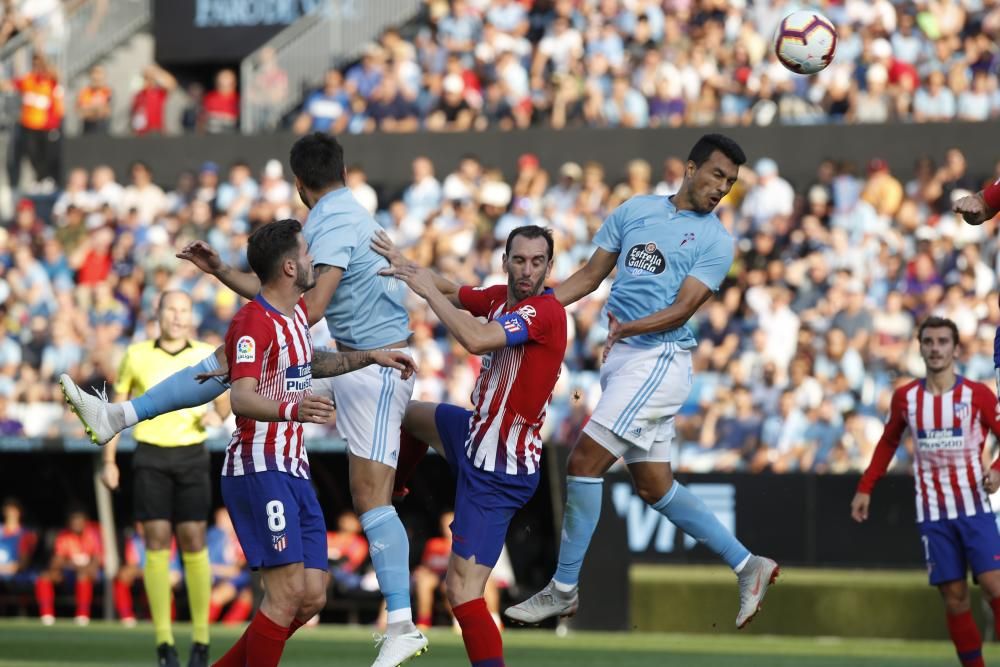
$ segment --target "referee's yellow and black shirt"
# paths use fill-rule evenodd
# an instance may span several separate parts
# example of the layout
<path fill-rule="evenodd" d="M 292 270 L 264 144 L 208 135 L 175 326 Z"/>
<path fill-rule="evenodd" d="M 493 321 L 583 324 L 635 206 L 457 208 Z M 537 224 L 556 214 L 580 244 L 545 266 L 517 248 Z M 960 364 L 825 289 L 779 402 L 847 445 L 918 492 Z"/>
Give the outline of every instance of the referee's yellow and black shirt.
<path fill-rule="evenodd" d="M 173 354 L 162 348 L 158 339 L 136 343 L 129 346 L 121 363 L 115 389 L 121 395 L 131 398 L 145 393 L 148 389 L 176 372 L 199 362 L 214 352 L 215 347 L 207 343 L 190 339 L 179 352 Z M 208 405 L 168 413 L 136 425 L 132 434 L 136 441 L 164 447 L 186 446 L 205 442 L 207 435 L 200 421 L 208 409 Z"/>

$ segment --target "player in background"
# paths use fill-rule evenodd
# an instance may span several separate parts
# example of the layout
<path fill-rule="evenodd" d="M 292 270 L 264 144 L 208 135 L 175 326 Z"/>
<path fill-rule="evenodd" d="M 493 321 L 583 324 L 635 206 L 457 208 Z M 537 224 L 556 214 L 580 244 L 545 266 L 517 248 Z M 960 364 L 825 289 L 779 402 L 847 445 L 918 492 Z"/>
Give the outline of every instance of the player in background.
<path fill-rule="evenodd" d="M 201 406 L 169 413 L 137 425 L 132 433 L 137 443 L 133 459 L 134 519 L 142 523 L 142 537 L 146 546 L 142 575 L 155 633 L 155 643 L 159 664 L 164 667 L 179 666 L 172 626 L 171 544 L 175 533 L 181 553 L 192 626 L 192 642 L 188 667 L 207 667 L 209 648 L 209 612 L 211 589 L 211 569 L 205 540 L 207 521 L 212 505 L 212 488 L 209 453 L 204 444 L 207 437 L 205 421 L 211 418 L 218 420 L 229 413 L 228 399 L 221 395 L 215 402 L 215 414 Z M 192 338 L 193 324 L 192 299 L 185 291 L 173 290 L 161 293 L 157 309 L 159 334 L 157 338 L 132 344 L 128 347 L 120 365 L 115 390 L 118 401 L 143 394 L 148 388 L 213 353 L 213 346 Z M 102 483 L 110 490 L 115 491 L 120 485 L 120 472 L 116 462 L 117 435 L 103 449 Z"/>
<path fill-rule="evenodd" d="M 39 574 L 35 584 L 35 592 L 41 620 L 44 625 L 53 625 L 55 621 L 55 587 L 64 583 L 73 585 L 75 590 L 76 608 L 75 623 L 82 626 L 89 625 L 94 583 L 99 577 L 103 554 L 99 526 L 88 518 L 87 514 L 78 508 L 68 511 L 66 527 L 57 533 L 53 547 L 53 553 L 47 570 Z"/>
<path fill-rule="evenodd" d="M 558 379 L 567 343 L 566 311 L 545 284 L 553 263 L 553 239 L 550 231 L 537 226 L 515 228 L 508 237 L 502 261 L 508 284 L 482 288 L 462 287 L 404 259 L 381 232 L 372 243 L 393 265 L 387 272 L 403 280 L 415 293 L 425 299 L 438 318 L 465 349 L 482 357 L 482 368 L 471 397 L 473 411 L 454 405 L 411 401 L 405 413 L 396 487 L 402 487 L 429 445 L 446 458 L 456 477 L 455 515 L 451 526 L 453 539 L 445 581 L 451 611 L 461 627 L 467 654 L 473 667 L 503 667 L 502 639 L 484 598 L 487 581 L 500 556 L 511 519 L 533 496 L 538 485 L 542 440 L 540 431 L 551 395 Z"/>
<path fill-rule="evenodd" d="M 212 590 L 209 611 L 209 621 L 215 623 L 221 616 L 223 624 L 240 624 L 249 617 L 253 609 L 253 590 L 251 577 L 246 560 L 228 512 L 223 506 L 215 511 L 215 523 L 206 531 L 206 540 L 212 572 Z M 229 608 L 223 617 L 221 612 L 228 604 Z"/>
<path fill-rule="evenodd" d="M 1000 458 L 995 462 L 984 477 L 982 466 L 982 453 L 989 431 L 1000 437 L 995 395 L 984 385 L 956 375 L 959 336 L 957 326 L 949 319 L 928 316 L 917 329 L 920 352 L 926 367 L 926 379 L 910 381 L 893 392 L 889 417 L 870 464 L 861 478 L 851 505 L 851 516 L 858 523 L 868 519 L 872 489 L 887 470 L 907 429 L 914 439 L 913 470 L 916 494 L 916 517 L 922 540 L 930 584 L 938 587 L 945 605 L 948 629 L 963 667 L 983 667 L 982 640 L 971 611 L 967 574 L 969 567 L 991 602 L 997 628 L 1000 632 L 1000 535 L 987 495 L 1000 487 Z"/>
<path fill-rule="evenodd" d="M 143 533 L 143 523 L 136 521 L 135 532 L 127 537 L 124 545 L 123 562 L 115 576 L 113 584 L 113 601 L 119 617 L 125 627 L 133 627 L 137 624 L 134 608 L 133 587 L 136 580 L 142 578 L 147 562 L 147 551 Z M 169 549 L 169 572 L 168 577 L 170 592 L 181 582 L 183 575 L 181 559 L 176 540 L 172 540 Z M 158 652 L 158 664 L 164 664 L 166 660 L 164 656 Z M 173 612 L 173 599 L 168 599 L 168 611 Z M 175 665 L 177 659 L 175 651 L 172 656 Z"/>
<path fill-rule="evenodd" d="M 314 368 L 323 377 L 356 370 L 374 360 L 405 371 L 410 360 L 400 353 L 389 351 L 313 354 L 307 307 L 302 295 L 315 284 L 313 266 L 299 222 L 285 219 L 262 226 L 249 237 L 248 260 L 259 280 L 260 292 L 236 314 L 226 334 L 225 348 L 229 371 L 232 408 L 237 417 L 237 428 L 227 449 L 222 472 L 221 492 L 250 568 L 261 570 L 265 598 L 244 634 L 216 667 L 273 667 L 278 665 L 287 639 L 325 606 L 328 577 L 325 521 L 312 484 L 301 422 L 325 423 L 332 414 L 333 404 L 330 398 L 312 393 L 312 375 Z"/>
<path fill-rule="evenodd" d="M 343 147 L 330 135 L 315 133 L 298 139 L 291 149 L 290 162 L 298 193 L 310 211 L 302 232 L 316 264 L 316 286 L 305 294 L 310 326 L 324 317 L 340 351 L 406 350 L 410 336 L 408 314 L 402 301 L 406 291 L 395 278 L 378 275 L 386 261 L 368 246 L 379 226 L 345 186 Z M 380 547 L 370 554 L 388 610 L 387 636 L 372 667 L 392 667 L 426 648 L 427 640 L 412 623 L 409 577 L 409 546 L 407 534 L 390 500 L 399 448 L 399 429 L 414 383 L 391 370 L 365 368 L 317 385 L 317 392 L 336 395 L 338 428 L 348 443 L 352 499 L 369 543 Z M 180 372 L 127 403 L 101 403 L 72 385 L 66 390 L 94 443 L 102 444 L 126 427 L 166 412 L 212 401 L 226 389 L 223 381 L 215 372 L 227 363 L 221 350 Z M 191 243 L 177 256 L 191 261 L 247 299 L 253 299 L 261 286 L 256 276 L 231 269 L 204 241 Z M 217 381 L 198 383 L 198 375 L 215 375 Z"/>
<path fill-rule="evenodd" d="M 18 587 L 32 584 L 32 575 L 28 572 L 37 541 L 37 534 L 22 524 L 23 510 L 20 500 L 9 496 L 2 501 L 2 525 L 0 525 L 0 585 L 11 584 Z"/>
<path fill-rule="evenodd" d="M 675 415 L 688 396 L 692 382 L 691 352 L 697 341 L 686 323 L 722 283 L 734 258 L 734 240 L 712 211 L 736 182 L 739 168 L 747 159 L 735 141 L 716 133 L 702 136 L 690 150 L 680 191 L 669 197 L 650 195 L 632 197 L 610 214 L 593 240 L 598 248 L 586 265 L 555 289 L 555 298 L 567 306 L 592 293 L 617 266 L 606 309 L 610 326 L 601 371 L 602 396 L 569 457 L 566 502 L 557 572 L 543 591 L 504 612 L 510 620 L 534 624 L 551 617 L 574 614 L 577 608 L 579 572 L 601 513 L 604 473 L 623 456 L 639 496 L 688 534 L 718 553 L 737 575 L 741 602 L 735 624 L 742 629 L 755 615 L 767 589 L 780 572 L 775 561 L 752 555 L 695 495 L 673 479 L 670 460 Z"/>

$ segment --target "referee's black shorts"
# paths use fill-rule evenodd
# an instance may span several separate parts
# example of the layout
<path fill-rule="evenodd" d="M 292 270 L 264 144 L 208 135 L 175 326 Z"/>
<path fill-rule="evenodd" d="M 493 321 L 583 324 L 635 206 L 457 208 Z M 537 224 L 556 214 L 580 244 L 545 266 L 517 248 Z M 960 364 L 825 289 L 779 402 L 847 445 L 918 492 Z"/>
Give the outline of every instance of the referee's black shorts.
<path fill-rule="evenodd" d="M 139 521 L 166 520 L 175 523 L 195 521 L 207 521 L 211 508 L 212 493 L 209 452 L 204 444 L 166 447 L 139 442 L 133 460 L 134 482 L 134 518 Z"/>

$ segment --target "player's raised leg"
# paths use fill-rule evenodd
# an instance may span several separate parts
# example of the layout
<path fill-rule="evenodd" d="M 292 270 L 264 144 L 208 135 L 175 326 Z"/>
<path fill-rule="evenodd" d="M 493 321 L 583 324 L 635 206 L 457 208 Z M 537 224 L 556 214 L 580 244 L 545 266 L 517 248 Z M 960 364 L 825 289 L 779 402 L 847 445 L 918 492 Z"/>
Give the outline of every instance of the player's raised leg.
<path fill-rule="evenodd" d="M 203 374 L 211 374 L 217 371 L 226 364 L 221 346 L 216 352 L 199 363 L 180 370 L 149 389 L 146 393 L 129 401 L 114 403 L 109 402 L 104 395 L 97 396 L 83 391 L 66 373 L 60 376 L 60 383 L 64 397 L 83 424 L 89 437 L 95 444 L 104 445 L 120 432 L 142 421 L 180 409 L 199 406 L 210 402 L 226 391 L 227 386 L 220 377 L 200 383 L 196 376 Z"/>

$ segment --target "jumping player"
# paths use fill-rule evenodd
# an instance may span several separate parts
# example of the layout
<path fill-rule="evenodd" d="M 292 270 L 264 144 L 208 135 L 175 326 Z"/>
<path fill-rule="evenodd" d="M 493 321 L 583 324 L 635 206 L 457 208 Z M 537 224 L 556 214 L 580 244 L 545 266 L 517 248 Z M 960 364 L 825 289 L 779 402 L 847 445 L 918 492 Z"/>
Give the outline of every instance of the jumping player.
<path fill-rule="evenodd" d="M 391 260 L 390 272 L 405 282 L 415 293 L 424 298 L 446 328 L 470 353 L 483 355 L 482 369 L 472 395 L 473 411 L 449 404 L 410 402 L 403 421 L 403 443 L 395 487 L 400 488 L 430 444 L 449 461 L 457 481 L 452 546 L 446 577 L 447 595 L 473 667 L 503 667 L 502 638 L 483 597 L 487 582 L 501 552 L 511 517 L 533 497 L 539 481 L 539 463 L 542 447 L 540 431 L 565 353 L 567 327 L 565 309 L 544 284 L 553 264 L 553 240 L 550 231 L 537 226 L 522 226 L 509 233 L 503 261 L 508 284 L 483 288 L 461 287 L 401 258 L 383 233 L 372 245 Z"/>
<path fill-rule="evenodd" d="M 333 136 L 315 132 L 299 139 L 291 148 L 290 163 L 300 197 L 311 211 L 302 231 L 316 265 L 316 286 L 305 294 L 310 326 L 324 317 L 340 351 L 394 349 L 406 351 L 409 335 L 408 314 L 402 301 L 405 291 L 397 279 L 378 275 L 387 263 L 368 246 L 379 225 L 346 188 L 343 149 Z M 351 495 L 369 544 L 380 546 L 370 554 L 388 610 L 388 628 L 378 656 L 372 667 L 393 667 L 424 650 L 428 639 L 413 625 L 410 604 L 408 536 L 390 500 L 399 446 L 398 436 L 404 410 L 412 394 L 413 382 L 390 370 L 367 368 L 317 385 L 316 391 L 335 398 L 338 409 L 338 428 L 348 443 Z M 197 375 L 212 374 L 227 363 L 221 347 L 214 355 L 174 375 L 133 400 L 118 404 L 101 403 L 70 383 L 63 386 L 68 397 L 82 397 L 75 407 L 95 443 L 104 444 L 116 433 L 140 421 L 181 408 L 207 403 L 226 390 L 223 381 L 198 383 Z M 254 298 L 261 286 L 256 276 L 229 268 L 209 245 L 197 240 L 177 255 L 196 264 L 248 300 Z"/>
<path fill-rule="evenodd" d="M 1000 458 L 993 464 L 984 479 L 981 453 L 989 431 L 1000 437 L 995 396 L 985 385 L 957 376 L 954 365 L 958 354 L 958 330 L 954 321 L 930 316 L 918 328 L 920 352 L 926 367 L 926 378 L 902 385 L 893 394 L 888 422 L 851 503 L 851 515 L 857 523 L 868 519 L 872 489 L 886 472 L 906 429 L 914 436 L 914 472 L 916 495 L 916 516 L 922 539 L 930 584 L 938 587 L 944 601 L 949 632 L 963 667 L 983 667 L 982 640 L 971 611 L 967 574 L 969 567 L 989 599 L 1000 632 L 1000 535 L 987 495 L 1000 487 Z"/>
<path fill-rule="evenodd" d="M 673 479 L 670 462 L 675 415 L 690 392 L 692 381 L 691 352 L 697 341 L 685 324 L 720 285 L 731 267 L 735 242 L 712 211 L 733 186 L 746 156 L 734 141 L 717 133 L 702 136 L 690 151 L 681 188 L 671 197 L 649 195 L 633 197 L 613 211 L 594 238 L 597 248 L 587 264 L 554 290 L 556 298 L 566 306 L 593 292 L 617 266 L 606 308 L 610 325 L 601 372 L 602 396 L 568 461 L 567 496 L 557 572 L 543 591 L 504 612 L 511 620 L 534 624 L 551 617 L 573 614 L 577 609 L 579 572 L 601 512 L 603 476 L 619 457 L 624 457 L 638 495 L 681 529 L 719 554 L 737 574 L 741 602 L 736 624 L 742 629 L 755 615 L 767 589 L 780 572 L 775 561 L 752 555 L 695 495 Z"/>
<path fill-rule="evenodd" d="M 328 580 L 325 520 L 312 486 L 301 422 L 325 423 L 333 413 L 332 400 L 311 392 L 312 370 L 326 376 L 358 369 L 373 359 L 404 371 L 404 355 L 388 351 L 314 355 L 303 293 L 314 285 L 313 266 L 299 222 L 286 219 L 263 226 L 250 236 L 247 260 L 260 281 L 260 293 L 237 313 L 227 332 L 225 346 L 231 385 L 232 410 L 237 416 L 237 428 L 228 447 L 223 465 L 221 492 L 250 567 L 261 570 L 265 597 L 244 635 L 216 665 L 220 667 L 273 667 L 279 664 L 286 639 L 324 607 Z"/>

